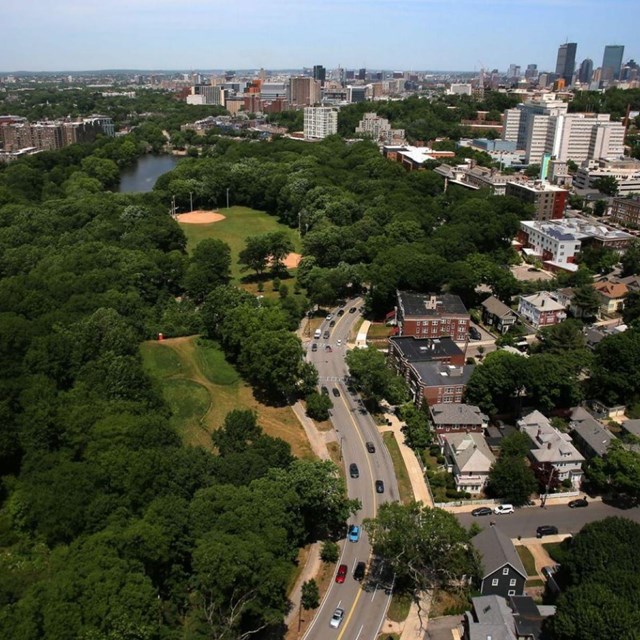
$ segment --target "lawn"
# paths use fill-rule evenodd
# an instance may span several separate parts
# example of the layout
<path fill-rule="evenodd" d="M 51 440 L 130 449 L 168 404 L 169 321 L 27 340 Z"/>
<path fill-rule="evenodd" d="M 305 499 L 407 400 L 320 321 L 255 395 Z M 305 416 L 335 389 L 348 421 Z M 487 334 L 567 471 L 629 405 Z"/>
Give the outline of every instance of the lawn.
<path fill-rule="evenodd" d="M 553 560 L 557 563 L 562 563 L 564 556 L 566 552 L 566 545 L 562 542 L 558 542 L 556 543 L 547 543 L 542 545 L 545 550 Z"/>
<path fill-rule="evenodd" d="M 408 473 L 397 442 L 392 432 L 385 432 L 383 435 L 384 442 L 390 454 L 393 463 L 394 469 L 398 484 L 400 498 L 403 503 L 407 504 L 415 499 L 412 489 Z"/>
<path fill-rule="evenodd" d="M 223 209 L 219 212 L 226 216 L 225 220 L 208 224 L 184 224 L 180 225 L 187 238 L 187 248 L 190 253 L 201 240 L 209 238 L 224 240 L 231 248 L 232 263 L 231 270 L 233 279 L 237 282 L 248 273 L 241 272 L 237 261 L 239 252 L 245 247 L 245 242 L 248 237 L 276 231 L 286 231 L 294 245 L 295 251 L 299 253 L 301 249 L 301 241 L 296 231 L 278 222 L 277 218 L 264 212 L 245 207 L 235 206 L 228 209 Z M 270 289 L 270 285 L 266 285 L 265 290 Z"/>
<path fill-rule="evenodd" d="M 401 593 L 393 593 L 392 599 L 387 612 L 387 618 L 396 622 L 404 622 L 408 615 L 411 605 L 412 599 L 410 595 Z"/>
<path fill-rule="evenodd" d="M 141 349 L 145 370 L 160 383 L 164 397 L 172 411 L 172 422 L 186 443 L 212 449 L 210 433 L 221 426 L 227 413 L 234 409 L 252 409 L 257 412 L 259 423 L 267 434 L 281 438 L 290 444 L 295 456 L 309 458 L 314 457 L 302 427 L 289 407 L 273 407 L 264 405 L 256 400 L 250 386 L 244 383 L 233 366 L 227 362 L 217 343 L 193 336 L 165 340 L 161 342 L 149 341 L 142 344 Z"/>
<path fill-rule="evenodd" d="M 515 548 L 521 560 L 526 571 L 528 576 L 538 576 L 535 565 L 535 561 L 533 556 L 529 549 L 526 546 L 518 545 Z"/>

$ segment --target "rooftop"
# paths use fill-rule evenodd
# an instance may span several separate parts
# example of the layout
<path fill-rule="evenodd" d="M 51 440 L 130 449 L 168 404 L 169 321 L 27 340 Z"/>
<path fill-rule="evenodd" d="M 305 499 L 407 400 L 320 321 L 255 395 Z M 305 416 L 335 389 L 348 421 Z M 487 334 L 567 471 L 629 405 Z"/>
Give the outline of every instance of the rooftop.
<path fill-rule="evenodd" d="M 481 411 L 479 407 L 472 405 L 463 404 L 439 403 L 430 407 L 431 417 L 433 422 L 436 426 L 457 424 L 464 425 L 482 425 L 488 423 L 488 418 Z"/>
<path fill-rule="evenodd" d="M 571 426 L 574 432 L 598 455 L 603 456 L 606 452 L 612 440 L 617 438 L 609 431 L 585 409 L 581 407 L 576 407 L 571 414 Z"/>
<path fill-rule="evenodd" d="M 510 565 L 526 579 L 527 575 L 526 571 L 511 539 L 495 525 L 488 527 L 472 538 L 471 542 L 480 554 L 482 560 L 483 578 L 485 578 L 508 564 Z"/>
<path fill-rule="evenodd" d="M 502 318 L 508 315 L 515 315 L 515 312 L 509 307 L 494 296 L 491 296 L 482 302 L 482 306 L 490 313 L 494 315 Z"/>
<path fill-rule="evenodd" d="M 489 448 L 483 435 L 479 433 L 450 433 L 442 434 L 442 439 L 448 443 L 451 452 L 455 459 L 455 463 L 461 473 L 471 475 L 480 473 L 487 474 L 495 461 L 495 457 Z"/>
<path fill-rule="evenodd" d="M 445 337 L 436 339 L 424 338 L 416 338 L 412 336 L 393 336 L 388 339 L 408 362 L 422 362 L 431 361 L 448 357 L 464 355 L 461 350 L 450 337 Z"/>
<path fill-rule="evenodd" d="M 433 387 L 447 385 L 466 385 L 475 369 L 474 365 L 454 366 L 437 362 L 417 362 L 410 365 L 419 377 L 422 384 L 427 387 Z"/>
<path fill-rule="evenodd" d="M 547 292 L 542 291 L 529 296 L 521 296 L 521 300 L 525 301 L 533 306 L 546 311 L 564 311 L 565 307 L 559 303 Z"/>
<path fill-rule="evenodd" d="M 490 638 L 494 640 L 516 640 L 513 621 L 513 615 L 504 598 L 494 595 L 472 598 L 474 617 L 469 611 L 465 614 L 468 631 L 468 640 L 486 640 Z"/>
<path fill-rule="evenodd" d="M 405 291 L 397 291 L 398 304 L 402 312 L 403 318 L 418 317 L 429 317 L 438 316 L 446 314 L 457 315 L 468 315 L 467 310 L 459 296 L 450 294 L 427 294 Z"/>

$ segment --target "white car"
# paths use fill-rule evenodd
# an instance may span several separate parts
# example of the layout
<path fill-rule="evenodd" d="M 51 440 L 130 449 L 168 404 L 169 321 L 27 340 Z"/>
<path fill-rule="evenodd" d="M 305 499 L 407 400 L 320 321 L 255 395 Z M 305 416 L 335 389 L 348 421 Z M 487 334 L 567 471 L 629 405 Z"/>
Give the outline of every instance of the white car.
<path fill-rule="evenodd" d="M 495 507 L 494 512 L 494 514 L 509 514 L 514 513 L 515 510 L 513 505 L 511 504 L 503 504 Z"/>
<path fill-rule="evenodd" d="M 342 345 L 342 341 L 343 340 L 339 339 L 337 341 L 337 346 L 341 346 Z"/>
<path fill-rule="evenodd" d="M 331 618 L 330 623 L 331 628 L 339 628 L 343 620 L 344 616 L 344 610 L 340 608 L 336 608 Z"/>

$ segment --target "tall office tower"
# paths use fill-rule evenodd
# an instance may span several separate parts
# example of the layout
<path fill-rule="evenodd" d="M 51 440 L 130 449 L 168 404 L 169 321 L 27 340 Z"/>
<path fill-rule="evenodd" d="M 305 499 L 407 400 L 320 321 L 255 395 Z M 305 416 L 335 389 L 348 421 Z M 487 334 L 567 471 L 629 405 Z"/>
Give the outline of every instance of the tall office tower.
<path fill-rule="evenodd" d="M 590 84 L 593 72 L 593 60 L 587 58 L 582 61 L 579 71 L 578 76 L 579 81 L 583 84 Z"/>
<path fill-rule="evenodd" d="M 304 112 L 304 137 L 308 139 L 321 139 L 333 134 L 337 134 L 338 120 L 338 108 L 334 107 L 305 107 Z"/>
<path fill-rule="evenodd" d="M 525 72 L 525 78 L 528 80 L 533 80 L 537 79 L 538 75 L 538 73 L 537 64 L 528 64 L 526 69 Z"/>
<path fill-rule="evenodd" d="M 360 68 L 358 72 L 357 79 L 360 80 L 364 81 L 366 78 L 366 68 Z"/>
<path fill-rule="evenodd" d="M 575 60 L 577 47 L 577 43 L 565 43 L 559 47 L 558 51 L 556 67 L 556 73 L 559 77 L 563 78 L 567 87 L 571 85 L 575 68 Z"/>
<path fill-rule="evenodd" d="M 323 87 L 326 79 L 326 68 L 321 65 L 314 65 L 313 70 L 313 79 L 320 82 Z"/>
<path fill-rule="evenodd" d="M 516 78 L 520 76 L 520 66 L 512 63 L 509 67 L 507 74 L 508 78 Z"/>
<path fill-rule="evenodd" d="M 296 107 L 307 106 L 311 106 L 320 102 L 321 98 L 321 84 L 319 80 L 315 80 L 310 77 L 292 77 L 290 81 L 290 95 L 289 99 L 291 106 Z"/>
<path fill-rule="evenodd" d="M 622 60 L 624 52 L 624 45 L 607 45 L 604 50 L 602 65 L 602 74 L 601 78 L 603 81 L 620 80 L 620 71 L 622 64 Z"/>

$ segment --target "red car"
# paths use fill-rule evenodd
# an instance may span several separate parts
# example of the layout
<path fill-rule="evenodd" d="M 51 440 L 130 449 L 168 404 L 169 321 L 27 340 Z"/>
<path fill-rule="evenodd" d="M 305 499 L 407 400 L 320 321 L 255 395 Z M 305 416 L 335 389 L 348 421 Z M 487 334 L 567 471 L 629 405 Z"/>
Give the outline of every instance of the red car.
<path fill-rule="evenodd" d="M 336 583 L 344 583 L 347 573 L 348 568 L 346 564 L 341 564 L 338 569 L 338 571 L 336 577 Z"/>

